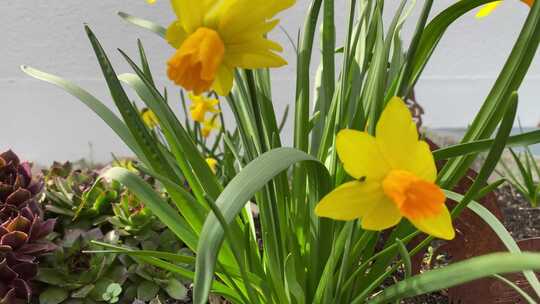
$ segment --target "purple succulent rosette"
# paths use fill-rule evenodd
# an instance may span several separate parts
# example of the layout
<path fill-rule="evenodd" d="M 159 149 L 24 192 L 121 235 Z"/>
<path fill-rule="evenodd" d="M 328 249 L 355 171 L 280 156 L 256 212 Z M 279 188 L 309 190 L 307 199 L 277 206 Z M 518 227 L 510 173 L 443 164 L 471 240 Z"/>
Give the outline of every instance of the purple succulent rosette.
<path fill-rule="evenodd" d="M 32 295 L 31 281 L 36 275 L 38 271 L 38 257 L 55 249 L 54 244 L 45 241 L 45 237 L 54 230 L 55 219 L 43 220 L 43 212 L 35 197 L 43 190 L 43 183 L 41 179 L 32 178 L 31 167 L 29 163 L 21 163 L 16 154 L 10 151 L 0 154 L 0 304 L 11 304 L 29 302 Z"/>

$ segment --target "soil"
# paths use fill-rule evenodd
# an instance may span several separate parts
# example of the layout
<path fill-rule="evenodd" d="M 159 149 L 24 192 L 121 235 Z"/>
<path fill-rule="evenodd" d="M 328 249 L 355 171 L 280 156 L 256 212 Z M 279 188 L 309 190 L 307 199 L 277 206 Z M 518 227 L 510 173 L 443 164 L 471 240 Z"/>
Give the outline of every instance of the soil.
<path fill-rule="evenodd" d="M 506 185 L 496 192 L 498 202 L 505 219 L 503 222 L 505 226 L 516 240 L 521 240 L 536 237 L 540 237 L 540 207 L 532 208 L 529 202 L 525 200 L 523 196 L 512 187 Z"/>

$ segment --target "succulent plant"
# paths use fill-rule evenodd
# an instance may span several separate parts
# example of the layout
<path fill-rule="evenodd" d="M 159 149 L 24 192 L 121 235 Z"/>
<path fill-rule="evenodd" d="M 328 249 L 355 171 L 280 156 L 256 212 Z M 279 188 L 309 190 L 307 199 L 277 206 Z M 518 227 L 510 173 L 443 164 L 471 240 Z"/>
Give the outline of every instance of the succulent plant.
<path fill-rule="evenodd" d="M 90 250 L 98 250 L 102 248 L 90 242 L 96 240 L 115 244 L 118 240 L 118 235 L 114 230 L 104 235 L 98 227 L 87 231 L 79 229 L 67 230 L 64 235 L 57 250 L 53 254 L 45 257 L 44 265 L 41 269 L 36 279 L 46 285 L 45 291 L 40 297 L 40 303 L 50 303 L 49 295 L 54 295 L 58 302 L 89 303 L 107 301 L 102 297 L 107 291 L 107 287 L 111 284 L 123 284 L 127 277 L 127 270 L 118 262 L 116 254 L 90 253 L 84 252 Z"/>
<path fill-rule="evenodd" d="M 41 180 L 32 177 L 30 163 L 21 163 L 16 154 L 10 151 L 0 154 L 0 280 L 0 303 L 7 304 L 29 302 L 33 293 L 31 281 L 36 275 L 38 271 L 38 257 L 53 250 L 55 246 L 51 243 L 46 241 L 45 237 L 53 231 L 55 223 L 55 219 L 43 220 L 43 213 L 37 201 L 37 197 L 40 193 L 43 187 Z"/>
<path fill-rule="evenodd" d="M 148 208 L 143 205 L 134 195 L 128 192 L 124 192 L 120 196 L 119 202 L 113 205 L 113 209 L 114 215 L 108 219 L 110 223 L 114 225 L 116 229 L 120 231 L 122 235 L 127 236 L 135 235 L 143 233 L 146 229 L 151 229 L 152 224 L 159 223 Z"/>
<path fill-rule="evenodd" d="M 108 217 L 112 215 L 111 205 L 116 201 L 118 196 L 116 190 L 119 186 L 114 184 L 110 185 L 106 181 L 98 179 L 99 174 L 96 170 L 82 169 L 73 170 L 73 166 L 70 162 L 62 163 L 55 162 L 49 170 L 44 170 L 46 189 L 45 210 L 59 217 L 60 223 L 62 229 L 84 229 L 89 230 L 106 222 Z"/>
<path fill-rule="evenodd" d="M 138 198 L 118 183 L 99 179 L 99 172 L 91 169 L 80 169 L 75 165 L 68 163 L 54 163 L 49 169 L 43 171 L 45 178 L 45 203 L 46 215 L 53 215 L 59 218 L 54 241 L 59 246 L 55 252 L 45 258 L 37 278 L 44 286 L 44 291 L 40 296 L 40 303 L 94 303 L 98 302 L 119 303 L 131 303 L 136 298 L 149 301 L 158 296 L 177 299 L 184 298 L 187 291 L 183 283 L 174 274 L 149 265 L 141 264 L 138 260 L 123 254 L 110 254 L 99 252 L 91 252 L 105 249 L 91 241 L 97 241 L 125 246 L 136 249 L 153 250 L 164 250 L 170 252 L 177 252 L 182 249 L 182 244 L 168 228 L 160 222 Z M 152 185 L 156 185 L 155 181 L 137 170 L 132 160 L 117 160 L 111 165 L 121 166 L 139 174 Z"/>
<path fill-rule="evenodd" d="M 15 153 L 10 150 L 0 154 L 0 219 L 3 220 L 10 217 L 26 207 L 30 208 L 33 213 L 37 213 L 41 216 L 42 212 L 36 200 L 36 196 L 43 190 L 43 183 L 41 179 L 32 178 L 31 165 L 27 162 L 22 163 Z"/>

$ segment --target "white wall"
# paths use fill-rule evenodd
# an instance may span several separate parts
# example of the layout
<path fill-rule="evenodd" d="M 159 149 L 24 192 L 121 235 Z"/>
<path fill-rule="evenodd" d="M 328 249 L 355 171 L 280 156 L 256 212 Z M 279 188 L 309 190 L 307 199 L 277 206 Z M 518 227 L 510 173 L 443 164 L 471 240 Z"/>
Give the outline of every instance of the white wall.
<path fill-rule="evenodd" d="M 121 155 L 129 152 L 104 123 L 75 99 L 53 86 L 30 78 L 19 70 L 19 65 L 26 64 L 67 78 L 87 89 L 108 104 L 112 105 L 98 66 L 83 29 L 84 21 L 90 25 L 108 52 L 119 73 L 130 71 L 115 49 L 121 48 L 131 54 L 136 55 L 136 38 L 142 38 L 160 84 L 172 87 L 164 75 L 164 63 L 173 51 L 157 36 L 125 23 L 116 15 L 116 11 L 123 11 L 167 25 L 173 18 L 166 0 L 160 0 L 155 6 L 148 6 L 144 0 L 115 1 L 111 0 L 90 1 L 76 0 L 63 1 L 39 0 L 1 0 L 0 5 L 0 121 L 0 150 L 11 147 L 25 158 L 43 163 L 59 160 L 74 159 L 88 156 L 91 141 L 96 161 L 108 159 L 111 152 Z M 451 27 L 439 46 L 417 87 L 417 97 L 426 110 L 425 123 L 432 127 L 463 127 L 470 123 L 475 112 L 480 106 L 510 50 L 528 11 L 527 7 L 517 1 L 508 0 L 489 18 L 479 21 L 468 15 Z M 286 56 L 291 65 L 274 71 L 275 106 L 280 114 L 286 104 L 292 103 L 294 94 L 294 60 L 292 50 L 283 33 L 277 30 L 272 36 L 286 47 Z M 519 115 L 524 126 L 536 125 L 540 119 L 538 100 L 540 72 L 540 58 L 536 58 L 521 92 Z M 308 0 L 298 0 L 297 6 L 282 15 L 282 24 L 290 34 L 296 35 L 305 15 Z M 338 0 L 336 21 L 345 22 L 345 0 Z M 450 0 L 436 0 L 434 12 L 438 11 L 454 2 Z M 387 21 L 398 1 L 387 1 Z M 410 37 L 412 24 L 405 29 L 405 37 Z M 292 136 L 291 123 L 285 133 Z M 338 30 L 338 38 L 342 37 L 342 30 Z M 419 0 L 417 12 L 423 2 Z"/>

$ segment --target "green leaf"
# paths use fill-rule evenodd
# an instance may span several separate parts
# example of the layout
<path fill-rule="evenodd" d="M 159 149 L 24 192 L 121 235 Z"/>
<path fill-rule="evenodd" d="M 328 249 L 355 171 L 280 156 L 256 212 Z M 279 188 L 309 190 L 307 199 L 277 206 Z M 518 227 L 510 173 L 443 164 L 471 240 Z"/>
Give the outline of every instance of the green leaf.
<path fill-rule="evenodd" d="M 384 88 L 386 80 L 387 53 L 383 46 L 385 46 L 382 19 L 380 10 L 376 8 L 375 13 L 376 31 L 375 42 L 372 61 L 368 73 L 368 75 L 362 97 L 362 102 L 368 110 L 368 115 L 371 122 L 377 122 L 385 106 L 384 93 Z M 374 135 L 376 124 L 372 123 L 368 125 L 369 133 Z"/>
<path fill-rule="evenodd" d="M 285 273 L 284 277 L 285 279 L 285 286 L 288 293 L 292 295 L 297 303 L 301 304 L 305 304 L 305 293 L 297 278 L 298 274 L 294 263 L 294 259 L 290 253 L 285 260 Z"/>
<path fill-rule="evenodd" d="M 148 161 L 147 165 L 159 173 L 174 181 L 180 182 L 181 179 L 176 174 L 173 168 L 168 161 L 163 152 L 156 143 L 154 138 L 142 120 L 138 111 L 131 102 L 123 88 L 104 50 L 94 34 L 88 26 L 84 26 L 100 65 L 103 74 L 109 88 L 110 93 L 129 130 L 134 137 L 146 157 Z"/>
<path fill-rule="evenodd" d="M 96 285 L 89 284 L 91 285 L 87 285 L 73 292 L 72 291 L 71 297 L 74 298 L 85 298 L 94 290 L 95 286 Z"/>
<path fill-rule="evenodd" d="M 465 261 L 452 264 L 442 268 L 431 270 L 404 280 L 385 289 L 368 303 L 372 304 L 385 303 L 395 300 L 419 295 L 447 288 L 478 279 L 496 274 L 511 273 L 526 270 L 540 270 L 540 254 L 536 253 L 495 253 L 469 259 Z"/>
<path fill-rule="evenodd" d="M 144 161 L 145 157 L 134 138 L 125 124 L 109 109 L 99 100 L 83 89 L 71 82 L 57 76 L 23 65 L 21 68 L 23 72 L 35 78 L 52 84 L 57 86 L 78 99 L 82 102 L 103 120 L 140 159 Z"/>
<path fill-rule="evenodd" d="M 104 173 L 104 177 L 120 182 L 129 189 L 132 193 L 136 195 L 139 200 L 145 202 L 145 205 L 189 247 L 194 250 L 197 245 L 197 238 L 192 229 L 190 228 L 185 219 L 180 216 L 178 212 L 171 207 L 168 202 L 164 200 L 156 193 L 154 189 L 141 178 L 135 174 L 124 168 L 117 167 L 110 169 Z"/>
<path fill-rule="evenodd" d="M 122 253 L 137 258 L 145 258 L 147 261 L 149 257 L 154 260 L 159 259 L 176 264 L 180 264 L 195 265 L 195 257 L 193 256 L 179 254 L 161 251 L 139 250 L 96 241 L 91 241 L 92 243 L 111 249 L 109 250 L 99 250 L 83 251 L 86 253 Z M 240 278 L 239 270 L 230 266 L 220 265 L 217 270 L 221 272 L 226 272 L 233 276 Z M 264 284 L 262 279 L 251 273 L 248 273 L 249 279 L 259 286 Z M 185 270 L 178 274 L 187 280 L 193 280 L 194 276 L 189 270 Z"/>
<path fill-rule="evenodd" d="M 296 95 L 295 118 L 295 126 L 294 147 L 303 151 L 308 151 L 308 138 L 309 132 L 308 128 L 310 104 L 310 66 L 311 62 L 315 31 L 317 26 L 317 22 L 322 4 L 322 0 L 313 0 L 310 6 L 304 22 L 304 29 L 302 35 L 302 39 L 298 54 L 296 82 Z"/>
<path fill-rule="evenodd" d="M 38 273 L 35 279 L 38 281 L 51 285 L 62 286 L 67 283 L 62 279 L 64 278 L 64 274 L 58 270 L 53 268 L 40 267 L 38 271 Z"/>
<path fill-rule="evenodd" d="M 396 241 L 401 256 L 401 260 L 403 261 L 405 272 L 405 278 L 409 278 L 411 275 L 412 271 L 411 258 L 409 253 L 405 245 L 400 239 L 396 239 Z"/>
<path fill-rule="evenodd" d="M 153 32 L 163 38 L 165 38 L 167 29 L 160 25 L 151 21 L 137 17 L 131 15 L 124 12 L 118 12 L 118 15 L 127 22 Z"/>
<path fill-rule="evenodd" d="M 147 105 L 156 115 L 171 147 L 174 155 L 184 175 L 188 181 L 199 201 L 205 201 L 202 194 L 203 190 L 215 199 L 219 194 L 221 189 L 214 174 L 210 169 L 201 154 L 197 149 L 192 139 L 180 123 L 174 113 L 157 90 L 145 76 L 143 72 L 125 53 L 121 52 L 124 57 L 137 74 L 124 74 L 118 77 L 130 85 Z M 156 172 L 162 175 L 166 175 L 162 172 Z M 202 185 L 201 181 L 206 181 Z"/>
<path fill-rule="evenodd" d="M 170 278 L 166 286 L 164 286 L 164 289 L 171 298 L 178 300 L 183 300 L 187 298 L 188 291 L 186 287 L 179 281 L 173 278 Z"/>
<path fill-rule="evenodd" d="M 226 222 L 230 224 L 247 203 L 265 184 L 290 166 L 299 162 L 308 161 L 312 164 L 311 168 L 321 177 L 321 186 L 319 191 L 327 191 L 329 186 L 328 173 L 325 167 L 317 160 L 304 152 L 290 148 L 279 148 L 268 152 L 251 162 L 231 181 L 218 198 L 215 203 L 223 215 Z M 198 254 L 196 260 L 196 271 L 194 285 L 194 303 L 205 304 L 213 278 L 216 259 L 224 237 L 224 231 L 215 215 L 211 213 L 207 218 L 203 227 L 197 249 Z"/>
<path fill-rule="evenodd" d="M 113 284 L 108 285 L 106 291 L 106 293 L 110 294 L 111 296 L 116 297 L 120 295 L 122 291 L 122 287 L 120 284 L 116 283 L 111 283 Z"/>
<path fill-rule="evenodd" d="M 455 157 L 468 155 L 486 151 L 490 149 L 494 142 L 494 139 L 484 139 L 486 140 L 481 140 L 458 144 L 436 150 L 433 153 L 435 159 L 438 160 L 454 158 Z M 536 130 L 534 131 L 528 132 L 521 134 L 508 137 L 506 147 L 518 147 L 527 146 L 540 143 L 540 130 Z"/>
<path fill-rule="evenodd" d="M 57 304 L 61 303 L 69 297 L 69 292 L 66 290 L 62 288 L 56 287 L 49 287 L 39 295 L 39 303 L 42 304 Z"/>
<path fill-rule="evenodd" d="M 137 291 L 137 297 L 138 299 L 146 302 L 151 300 L 156 297 L 157 293 L 158 293 L 160 288 L 159 285 L 158 285 L 153 282 L 148 281 L 144 281 L 138 286 Z"/>
<path fill-rule="evenodd" d="M 486 157 L 485 161 L 474 180 L 473 184 L 468 189 L 464 199 L 459 202 L 457 206 L 452 209 L 452 216 L 454 217 L 458 216 L 472 198 L 478 195 L 479 191 L 481 191 L 488 179 L 492 174 L 499 161 L 504 150 L 504 147 L 511 132 L 517 111 L 518 101 L 518 97 L 517 93 L 513 93 L 509 100 L 501 123 L 495 137 L 493 145 Z"/>

